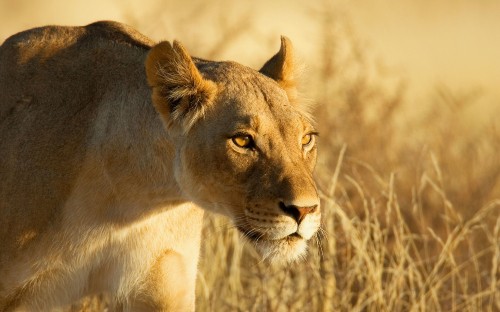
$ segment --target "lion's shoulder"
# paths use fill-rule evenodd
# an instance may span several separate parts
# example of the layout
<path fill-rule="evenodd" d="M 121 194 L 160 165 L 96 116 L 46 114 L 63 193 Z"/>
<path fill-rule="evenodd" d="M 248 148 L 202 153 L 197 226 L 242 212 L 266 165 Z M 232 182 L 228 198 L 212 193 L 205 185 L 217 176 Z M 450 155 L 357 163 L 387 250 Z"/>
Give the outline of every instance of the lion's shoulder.
<path fill-rule="evenodd" d="M 113 21 L 98 21 L 85 26 L 60 26 L 52 25 L 34 28 L 20 32 L 11 36 L 2 44 L 2 48 L 13 46 L 33 45 L 37 43 L 44 42 L 48 45 L 59 45 L 66 46 L 70 43 L 74 43 L 79 41 L 89 43 L 93 41 L 107 41 L 140 48 L 147 49 L 154 45 L 154 41 L 144 35 L 131 27 L 125 24 Z"/>
<path fill-rule="evenodd" d="M 67 55 L 68 51 L 73 51 L 78 55 L 89 53 L 98 50 L 103 50 L 111 52 L 117 49 L 133 51 L 138 50 L 142 52 L 149 50 L 155 42 L 127 25 L 121 23 L 109 21 L 101 21 L 84 26 L 73 27 L 61 26 L 47 26 L 35 28 L 18 33 L 8 38 L 0 47 L 0 59 L 3 63 L 18 64 L 24 64 L 33 59 L 37 61 L 49 58 Z"/>
<path fill-rule="evenodd" d="M 84 27 L 87 33 L 92 37 L 111 41 L 115 43 L 122 44 L 134 47 L 145 49 L 150 49 L 155 43 L 155 42 L 141 33 L 129 26 L 128 25 L 112 21 L 100 21 L 88 25 Z"/>

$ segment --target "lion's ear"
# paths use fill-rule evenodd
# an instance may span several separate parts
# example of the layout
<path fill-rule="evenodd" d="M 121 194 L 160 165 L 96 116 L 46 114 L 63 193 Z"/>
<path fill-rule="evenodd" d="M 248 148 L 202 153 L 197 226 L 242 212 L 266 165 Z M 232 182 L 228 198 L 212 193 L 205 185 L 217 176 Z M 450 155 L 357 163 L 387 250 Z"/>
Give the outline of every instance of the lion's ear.
<path fill-rule="evenodd" d="M 186 131 L 203 115 L 206 109 L 214 99 L 216 91 L 216 86 L 214 82 L 204 79 L 191 58 L 183 46 L 178 42 L 174 40 L 173 45 L 166 41 L 162 41 L 151 49 L 147 57 L 145 65 L 148 82 L 152 89 L 152 100 L 157 110 L 162 116 L 164 120 L 169 127 L 176 123 L 180 124 Z"/>
<path fill-rule="evenodd" d="M 294 61 L 293 48 L 292 44 L 289 38 L 281 35 L 281 45 L 280 49 L 272 58 L 268 60 L 260 70 L 261 73 L 273 79 L 286 91 L 290 101 L 296 100 L 297 95 L 295 71 L 296 70 Z"/>

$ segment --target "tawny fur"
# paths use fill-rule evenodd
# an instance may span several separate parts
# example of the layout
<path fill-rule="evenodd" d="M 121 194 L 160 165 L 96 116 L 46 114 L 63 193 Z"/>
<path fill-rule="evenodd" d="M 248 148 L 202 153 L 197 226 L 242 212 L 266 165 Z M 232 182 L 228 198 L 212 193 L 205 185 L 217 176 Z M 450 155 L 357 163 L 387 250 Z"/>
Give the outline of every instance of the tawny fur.
<path fill-rule="evenodd" d="M 306 242 L 317 232 L 320 220 L 319 203 L 312 173 L 316 157 L 315 142 L 302 146 L 302 138 L 314 130 L 296 98 L 291 43 L 283 37 L 281 50 L 259 72 L 232 62 L 212 62 L 191 58 L 179 42 L 156 44 L 127 26 L 112 22 L 99 22 L 83 27 L 42 27 L 17 34 L 6 40 L 0 50 L 0 311 L 48 311 L 60 308 L 86 295 L 105 292 L 114 298 L 117 308 L 128 311 L 194 311 L 194 293 L 203 209 L 226 214 L 268 260 L 286 262 L 300 258 L 306 250 Z M 314 207 L 299 224 L 282 205 Z M 242 133 L 254 136 L 255 148 L 237 147 L 231 138 Z"/>

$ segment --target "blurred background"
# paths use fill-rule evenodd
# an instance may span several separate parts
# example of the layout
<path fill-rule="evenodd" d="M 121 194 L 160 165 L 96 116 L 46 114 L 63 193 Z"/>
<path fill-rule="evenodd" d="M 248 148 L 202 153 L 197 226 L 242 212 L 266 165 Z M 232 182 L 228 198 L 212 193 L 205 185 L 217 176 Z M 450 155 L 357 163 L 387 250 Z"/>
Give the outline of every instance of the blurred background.
<path fill-rule="evenodd" d="M 155 40 L 180 40 L 194 56 L 217 60 L 233 60 L 257 69 L 279 49 L 279 35 L 287 35 L 292 41 L 298 58 L 305 67 L 301 77 L 301 91 L 304 99 L 314 104 L 316 120 L 320 133 L 319 159 L 316 174 L 323 202 L 323 229 L 311 245 L 307 260 L 283 268 L 261 263 L 254 250 L 243 241 L 227 220 L 208 214 L 197 289 L 197 311 L 500 311 L 500 61 L 500 2 L 492 0 L 469 1 L 465 0 L 391 0 L 245 1 L 213 0 L 209 1 L 109 0 L 104 1 L 0 0 L 0 42 L 16 32 L 46 24 L 84 25 L 97 20 L 117 20 L 128 24 Z M 71 310 L 99 311 L 113 307 L 103 295 L 74 305 Z"/>

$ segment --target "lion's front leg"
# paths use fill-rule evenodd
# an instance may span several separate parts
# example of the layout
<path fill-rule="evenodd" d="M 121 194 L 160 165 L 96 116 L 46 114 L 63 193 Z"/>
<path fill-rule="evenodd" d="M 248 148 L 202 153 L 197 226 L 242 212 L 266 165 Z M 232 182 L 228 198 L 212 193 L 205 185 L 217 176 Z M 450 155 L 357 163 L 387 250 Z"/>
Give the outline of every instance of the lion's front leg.
<path fill-rule="evenodd" d="M 195 307 L 195 291 L 196 269 L 197 263 L 196 259 L 188 259 L 175 251 L 167 250 L 158 257 L 146 275 L 144 280 L 137 289 L 133 291 L 128 303 L 123 304 L 124 311 L 194 311 Z"/>

